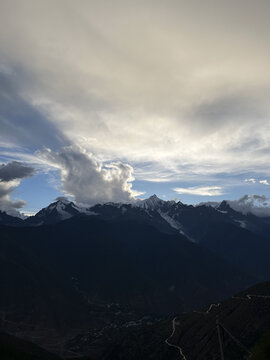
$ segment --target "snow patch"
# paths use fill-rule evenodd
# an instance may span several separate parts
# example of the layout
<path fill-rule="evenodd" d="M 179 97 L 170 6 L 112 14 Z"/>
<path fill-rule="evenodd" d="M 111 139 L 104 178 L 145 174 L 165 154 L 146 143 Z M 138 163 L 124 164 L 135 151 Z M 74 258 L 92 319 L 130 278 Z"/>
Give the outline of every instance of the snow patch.
<path fill-rule="evenodd" d="M 72 217 L 72 215 L 68 212 L 65 210 L 66 204 L 61 201 L 60 203 L 59 201 L 55 207 L 56 210 L 60 216 L 62 220 L 68 219 Z"/>
<path fill-rule="evenodd" d="M 228 211 L 215 209 L 217 210 L 217 211 L 224 214 L 228 214 Z"/>
<path fill-rule="evenodd" d="M 188 235 L 182 230 L 182 226 L 179 222 L 175 220 L 166 213 L 159 211 L 158 212 L 163 219 L 173 228 L 179 231 L 179 233 L 183 235 L 188 238 L 188 239 L 192 241 Z"/>
<path fill-rule="evenodd" d="M 242 220 L 235 220 L 235 222 L 239 223 L 240 227 L 242 228 L 246 228 L 247 226 L 247 225 L 246 221 Z"/>
<path fill-rule="evenodd" d="M 167 202 L 163 200 L 158 198 L 156 195 L 153 195 L 147 199 L 138 201 L 135 205 L 136 206 L 141 207 L 145 209 L 153 210 L 157 209 L 157 208 Z"/>

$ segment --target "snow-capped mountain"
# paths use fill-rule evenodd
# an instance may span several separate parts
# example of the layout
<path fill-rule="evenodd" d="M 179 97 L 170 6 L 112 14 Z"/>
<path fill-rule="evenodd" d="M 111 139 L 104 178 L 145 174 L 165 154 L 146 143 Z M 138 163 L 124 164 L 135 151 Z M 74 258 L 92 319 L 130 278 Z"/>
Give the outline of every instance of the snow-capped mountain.
<path fill-rule="evenodd" d="M 178 233 L 178 230 L 174 227 L 165 219 L 163 215 L 163 211 L 166 212 L 169 205 L 169 202 L 164 201 L 160 199 L 153 195 L 149 199 L 141 200 L 131 204 L 114 203 L 98 204 L 88 209 L 93 212 L 103 219 L 110 220 L 114 220 L 121 219 L 130 221 L 134 221 L 142 223 L 146 223 L 151 225 L 161 231 L 167 233 Z"/>
<path fill-rule="evenodd" d="M 138 200 L 135 204 L 135 206 L 137 206 L 147 210 L 155 210 L 165 205 L 167 202 L 157 197 L 156 194 L 155 194 L 144 200 Z"/>
<path fill-rule="evenodd" d="M 180 201 L 176 203 L 174 200 L 168 201 L 163 200 L 158 198 L 155 194 L 148 198 L 144 200 L 138 201 L 135 205 L 145 210 L 149 214 L 153 216 L 153 212 L 157 212 L 163 219 L 166 222 L 174 229 L 180 232 L 181 234 L 186 235 L 183 230 L 182 224 L 176 218 L 175 214 L 177 214 L 184 206 Z"/>
<path fill-rule="evenodd" d="M 84 214 L 89 215 L 93 215 L 93 213 L 84 208 L 80 207 L 76 205 L 72 202 L 64 198 L 61 198 L 41 210 L 34 216 L 29 217 L 24 221 L 29 225 L 33 225 L 37 226 L 47 224 L 51 224 L 56 223 L 60 221 L 68 219 L 72 217 Z"/>
<path fill-rule="evenodd" d="M 252 231 L 261 235 L 266 233 L 270 228 L 270 218 L 261 218 L 251 214 L 243 214 L 232 209 L 228 202 L 224 201 L 214 206 L 203 204 L 198 206 L 186 205 L 181 202 L 169 201 L 162 200 L 155 195 L 143 200 L 139 200 L 132 204 L 113 203 L 99 204 L 92 207 L 88 210 L 93 211 L 101 217 L 107 219 L 114 219 L 118 218 L 133 219 L 139 221 L 144 221 L 167 233 L 177 231 L 191 240 L 199 243 L 206 235 L 210 228 L 217 228 L 221 223 L 230 224 L 236 227 Z"/>
<path fill-rule="evenodd" d="M 139 200 L 130 204 L 112 202 L 103 204 L 98 204 L 88 208 L 81 207 L 70 201 L 65 198 L 61 198 L 41 210 L 34 216 L 27 218 L 22 224 L 29 226 L 37 226 L 45 224 L 53 224 L 70 218 L 76 216 L 88 215 L 89 216 L 97 216 L 103 219 L 110 220 L 122 219 L 148 223 L 165 233 L 180 233 L 186 236 L 190 240 L 199 243 L 206 237 L 210 229 L 218 228 L 222 224 L 230 224 L 236 227 L 250 231 L 264 237 L 270 230 L 270 217 L 263 218 L 250 214 L 243 214 L 233 209 L 228 202 L 224 201 L 214 206 L 205 204 L 194 206 L 190 205 L 186 205 L 181 202 L 169 201 L 162 200 L 155 195 L 153 195 L 144 200 Z M 10 224 L 10 222 L 3 219 L 1 224 Z"/>

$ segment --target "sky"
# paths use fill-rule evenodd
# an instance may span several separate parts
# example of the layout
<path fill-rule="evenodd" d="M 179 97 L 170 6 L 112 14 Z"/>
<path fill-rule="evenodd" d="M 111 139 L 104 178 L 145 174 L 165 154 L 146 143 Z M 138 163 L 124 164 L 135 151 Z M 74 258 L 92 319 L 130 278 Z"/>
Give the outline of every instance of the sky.
<path fill-rule="evenodd" d="M 268 201 L 270 181 L 269 157 L 270 153 L 270 66 L 269 18 L 270 4 L 269 0 L 167 0 L 113 0 L 0 0 L 0 209 L 12 212 L 34 213 L 62 194 L 78 203 L 88 205 L 105 201 L 129 202 L 137 198 L 146 198 L 154 193 L 164 200 L 175 199 L 191 204 L 228 199 L 234 201 L 248 195 L 249 200 L 259 194 L 264 205 Z"/>

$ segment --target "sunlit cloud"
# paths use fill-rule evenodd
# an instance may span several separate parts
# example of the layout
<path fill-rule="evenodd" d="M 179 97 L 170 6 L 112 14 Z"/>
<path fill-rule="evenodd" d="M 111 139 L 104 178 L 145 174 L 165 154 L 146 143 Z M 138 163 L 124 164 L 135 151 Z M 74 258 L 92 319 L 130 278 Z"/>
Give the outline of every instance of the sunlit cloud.
<path fill-rule="evenodd" d="M 251 178 L 243 180 L 245 181 L 245 182 L 254 184 L 258 181 L 255 180 L 257 179 Z"/>
<path fill-rule="evenodd" d="M 269 180 L 263 179 L 265 180 L 260 180 L 259 183 L 264 185 L 268 185 L 269 187 L 270 183 L 267 181 Z"/>
<path fill-rule="evenodd" d="M 136 196 L 142 195 L 145 193 L 132 189 L 132 181 L 134 180 L 132 167 L 119 161 L 105 164 L 98 161 L 93 154 L 87 152 L 83 149 L 75 146 L 61 148 L 58 152 L 54 152 L 50 149 L 44 149 L 38 153 L 38 156 L 60 172 L 61 183 L 61 188 L 64 194 L 68 196 L 72 196 L 76 202 L 81 204 L 90 205 L 112 201 L 117 202 L 130 202 L 134 201 Z"/>
<path fill-rule="evenodd" d="M 202 196 L 218 196 L 223 194 L 223 188 L 219 186 L 207 186 L 203 187 L 195 187 L 181 188 L 179 187 L 173 188 L 173 192 L 174 191 L 178 194 L 186 194 Z"/>

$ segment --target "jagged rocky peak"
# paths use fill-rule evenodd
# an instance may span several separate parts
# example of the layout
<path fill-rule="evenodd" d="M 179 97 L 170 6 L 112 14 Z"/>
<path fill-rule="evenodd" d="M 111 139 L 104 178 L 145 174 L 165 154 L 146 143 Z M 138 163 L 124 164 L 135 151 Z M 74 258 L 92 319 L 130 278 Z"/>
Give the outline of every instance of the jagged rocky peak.
<path fill-rule="evenodd" d="M 55 202 L 52 203 L 38 212 L 35 217 L 38 218 L 43 218 L 49 216 L 56 216 L 62 219 L 66 219 L 80 212 L 79 211 L 79 210 L 75 204 L 71 201 L 64 197 L 58 197 Z"/>
<path fill-rule="evenodd" d="M 217 210 L 223 211 L 227 211 L 232 209 L 231 208 L 229 204 L 226 200 L 224 200 L 217 206 Z"/>
<path fill-rule="evenodd" d="M 176 204 L 174 200 L 167 201 L 161 199 L 155 194 L 144 200 L 139 201 L 136 205 L 146 209 L 154 210 L 164 206 L 165 205 L 171 205 Z"/>
<path fill-rule="evenodd" d="M 42 209 L 43 212 L 51 212 L 55 210 L 58 212 L 72 210 L 81 211 L 80 207 L 78 206 L 73 202 L 64 197 L 59 197 L 52 203 L 47 207 Z"/>
<path fill-rule="evenodd" d="M 155 205 L 160 203 L 164 203 L 165 201 L 161 199 L 155 194 L 151 195 L 148 199 L 144 200 L 149 203 L 153 203 Z"/>
<path fill-rule="evenodd" d="M 138 205 L 139 206 L 146 209 L 155 209 L 161 205 L 167 202 L 163 200 L 159 198 L 158 198 L 156 194 L 154 194 L 148 198 L 139 202 Z"/>

